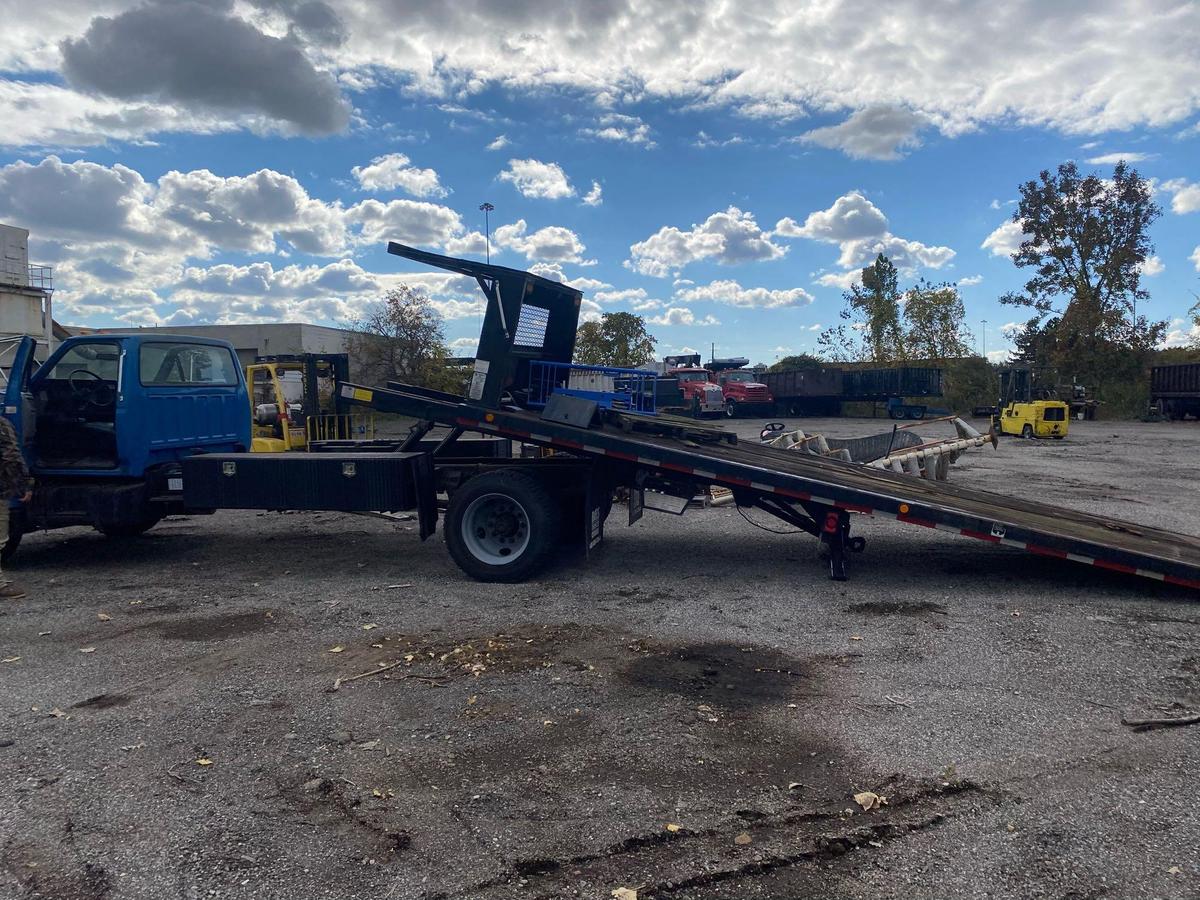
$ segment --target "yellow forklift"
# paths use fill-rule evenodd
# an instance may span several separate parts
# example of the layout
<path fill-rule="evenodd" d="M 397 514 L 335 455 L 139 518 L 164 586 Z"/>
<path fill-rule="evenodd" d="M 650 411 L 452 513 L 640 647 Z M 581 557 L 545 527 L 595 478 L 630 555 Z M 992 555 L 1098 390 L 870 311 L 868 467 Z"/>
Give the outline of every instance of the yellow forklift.
<path fill-rule="evenodd" d="M 995 433 L 1019 436 L 1029 439 L 1048 438 L 1060 440 L 1067 436 L 1070 417 L 1070 407 L 1068 403 L 1058 399 L 1055 388 L 1038 387 L 1035 383 L 1034 373 L 1029 368 L 1007 368 L 1000 371 L 1001 394 L 993 421 Z"/>
<path fill-rule="evenodd" d="M 339 394 L 340 385 L 349 380 L 349 361 L 346 353 L 305 353 L 290 355 L 259 356 L 246 370 L 252 425 L 252 451 L 267 453 L 318 449 L 322 446 L 343 446 L 350 441 L 357 445 L 375 440 L 375 428 L 373 416 L 348 412 Z"/>

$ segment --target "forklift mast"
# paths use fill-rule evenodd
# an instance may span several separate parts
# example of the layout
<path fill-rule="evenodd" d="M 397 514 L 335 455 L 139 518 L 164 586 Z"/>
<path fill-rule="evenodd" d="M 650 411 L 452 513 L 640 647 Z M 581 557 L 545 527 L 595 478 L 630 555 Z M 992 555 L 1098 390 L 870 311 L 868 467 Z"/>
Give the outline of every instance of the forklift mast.
<path fill-rule="evenodd" d="M 306 418 L 322 415 L 324 411 L 320 409 L 318 382 L 319 377 L 331 377 L 334 382 L 331 399 L 334 407 L 329 411 L 337 415 L 346 414 L 348 405 L 340 396 L 340 385 L 349 381 L 349 358 L 347 353 L 303 353 L 257 356 L 254 364 L 276 364 L 301 371 L 303 380 L 302 416 Z"/>

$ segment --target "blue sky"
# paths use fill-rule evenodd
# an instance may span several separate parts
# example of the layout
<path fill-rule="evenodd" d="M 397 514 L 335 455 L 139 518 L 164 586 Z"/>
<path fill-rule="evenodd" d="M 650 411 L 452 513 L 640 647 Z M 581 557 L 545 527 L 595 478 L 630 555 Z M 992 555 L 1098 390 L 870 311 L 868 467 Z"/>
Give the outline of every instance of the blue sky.
<path fill-rule="evenodd" d="M 1007 222 L 1019 183 L 1070 158 L 1105 174 L 1120 155 L 1153 181 L 1164 214 L 1153 228 L 1157 256 L 1146 269 L 1147 315 L 1171 321 L 1171 344 L 1190 339 L 1185 314 L 1200 286 L 1200 12 L 1195 3 L 1152 2 L 895 4 L 764 2 L 750 15 L 729 4 L 609 0 L 574 7 L 542 0 L 421 6 L 363 0 L 183 0 L 153 3 L 1 0 L 0 81 L 0 222 L 28 227 L 34 258 L 56 266 L 56 317 L 71 324 L 183 324 L 283 320 L 339 324 L 402 280 L 429 294 L 457 351 L 469 353 L 479 325 L 479 299 L 468 281 L 417 270 L 383 251 L 389 238 L 456 255 L 482 256 L 480 203 L 490 201 L 494 261 L 570 281 L 585 289 L 586 314 L 629 309 L 646 316 L 664 354 L 690 347 L 765 361 L 815 347 L 818 330 L 836 323 L 847 280 L 881 249 L 899 263 L 905 286 L 920 277 L 960 284 L 977 345 L 997 354 L 1009 345 L 1002 327 L 1024 317 L 995 299 L 1025 281 L 1006 255 L 1020 236 Z"/>

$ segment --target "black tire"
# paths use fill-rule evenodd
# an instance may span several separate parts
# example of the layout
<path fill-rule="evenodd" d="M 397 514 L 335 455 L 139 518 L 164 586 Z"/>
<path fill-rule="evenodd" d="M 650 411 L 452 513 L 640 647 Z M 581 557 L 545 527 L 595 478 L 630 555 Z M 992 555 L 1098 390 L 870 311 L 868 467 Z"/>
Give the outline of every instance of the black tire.
<path fill-rule="evenodd" d="M 700 400 L 698 396 L 694 396 L 692 403 L 692 417 L 698 420 L 702 418 L 700 406 Z"/>
<path fill-rule="evenodd" d="M 729 418 L 737 418 L 737 402 L 734 400 L 727 400 L 725 406 L 725 415 Z"/>
<path fill-rule="evenodd" d="M 113 523 L 93 526 L 107 537 L 117 539 L 133 538 L 144 534 L 161 520 L 161 516 L 154 516 L 146 519 L 134 522 Z"/>
<path fill-rule="evenodd" d="M 1032 439 L 1035 437 L 1033 427 L 1027 423 L 1022 429 L 1021 436 L 1025 439 Z"/>
<path fill-rule="evenodd" d="M 559 502 L 540 479 L 529 473 L 505 468 L 471 478 L 455 491 L 448 504 L 443 531 L 448 550 L 457 565 L 470 577 L 486 582 L 515 583 L 526 580 L 545 567 L 553 556 L 561 540 L 562 514 Z M 490 509 L 498 510 L 491 520 L 483 520 Z M 503 518 L 502 522 L 488 531 L 489 524 Z M 517 544 L 516 548 L 507 548 L 505 540 Z"/>
<path fill-rule="evenodd" d="M 903 408 L 897 407 L 893 407 L 889 409 L 889 417 L 895 420 L 901 420 L 906 418 L 906 412 Z"/>

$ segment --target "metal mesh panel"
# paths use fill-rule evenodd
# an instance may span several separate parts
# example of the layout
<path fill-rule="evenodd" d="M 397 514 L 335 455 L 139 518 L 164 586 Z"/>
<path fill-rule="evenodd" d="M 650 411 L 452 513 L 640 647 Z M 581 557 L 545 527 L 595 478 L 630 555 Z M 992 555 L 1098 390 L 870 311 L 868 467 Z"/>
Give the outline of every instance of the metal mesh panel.
<path fill-rule="evenodd" d="M 514 339 L 514 346 L 543 349 L 549 317 L 549 310 L 541 307 L 522 304 Z"/>

